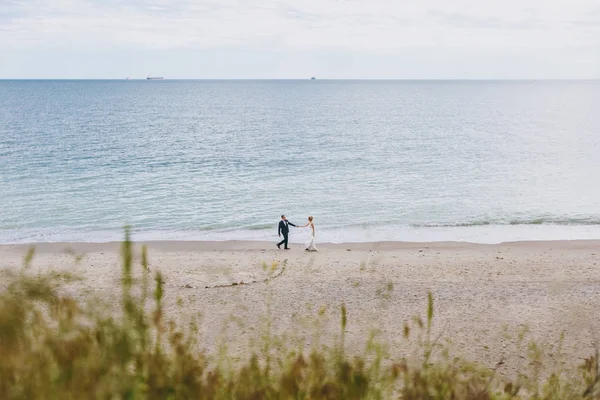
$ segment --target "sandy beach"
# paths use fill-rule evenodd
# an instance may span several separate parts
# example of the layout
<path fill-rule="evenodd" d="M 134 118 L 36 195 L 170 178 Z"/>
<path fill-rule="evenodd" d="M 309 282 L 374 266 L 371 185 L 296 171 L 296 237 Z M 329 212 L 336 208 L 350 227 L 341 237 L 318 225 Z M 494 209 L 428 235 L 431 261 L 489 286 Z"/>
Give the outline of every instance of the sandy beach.
<path fill-rule="evenodd" d="M 319 253 L 307 253 L 297 244 L 289 251 L 277 250 L 273 243 L 253 242 L 148 242 L 151 272 L 161 271 L 165 279 L 165 301 L 168 317 L 184 323 L 201 314 L 202 342 L 209 352 L 214 352 L 218 343 L 226 342 L 231 353 L 242 356 L 252 350 L 249 343 L 263 333 L 268 314 L 272 333 L 276 335 L 288 334 L 292 342 L 303 343 L 308 348 L 321 343 L 331 344 L 339 330 L 339 306 L 344 303 L 348 310 L 347 344 L 352 351 L 361 352 L 371 331 L 378 330 L 380 341 L 388 344 L 390 352 L 396 356 L 407 354 L 415 346 L 401 336 L 404 322 L 416 315 L 425 316 L 428 291 L 435 297 L 434 333 L 451 340 L 453 349 L 468 358 L 492 366 L 504 358 L 507 373 L 524 361 L 525 351 L 517 345 L 517 332 L 527 327 L 530 332 L 529 337 L 541 343 L 555 344 L 564 330 L 566 363 L 576 363 L 593 351 L 596 339 L 600 339 L 600 324 L 597 318 L 600 307 L 600 241 L 559 241 L 555 242 L 521 242 L 487 245 L 460 243 L 394 243 L 319 244 Z M 83 276 L 84 280 L 67 285 L 64 290 L 79 298 L 97 297 L 109 302 L 117 302 L 120 294 L 119 244 L 54 243 L 38 244 L 31 268 L 35 271 L 68 270 Z M 0 267 L 19 268 L 29 245 L 2 245 L 0 249 Z M 72 253 L 83 255 L 78 263 Z M 317 317 L 323 307 L 327 310 L 324 316 Z"/>

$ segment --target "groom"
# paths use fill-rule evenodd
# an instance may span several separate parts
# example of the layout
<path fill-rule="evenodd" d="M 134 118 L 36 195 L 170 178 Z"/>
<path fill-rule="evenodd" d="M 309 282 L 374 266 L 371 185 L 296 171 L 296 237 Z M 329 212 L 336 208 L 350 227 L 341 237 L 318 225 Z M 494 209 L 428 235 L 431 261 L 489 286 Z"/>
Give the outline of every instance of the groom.
<path fill-rule="evenodd" d="M 289 226 L 287 225 L 295 226 L 293 227 L 297 226 L 288 221 L 285 215 L 282 215 L 278 227 L 278 234 L 279 238 L 283 234 L 284 239 L 279 243 L 278 242 L 277 246 L 280 250 L 282 244 L 284 244 L 284 248 L 285 250 L 289 250 L 288 246 L 288 242 Z"/>

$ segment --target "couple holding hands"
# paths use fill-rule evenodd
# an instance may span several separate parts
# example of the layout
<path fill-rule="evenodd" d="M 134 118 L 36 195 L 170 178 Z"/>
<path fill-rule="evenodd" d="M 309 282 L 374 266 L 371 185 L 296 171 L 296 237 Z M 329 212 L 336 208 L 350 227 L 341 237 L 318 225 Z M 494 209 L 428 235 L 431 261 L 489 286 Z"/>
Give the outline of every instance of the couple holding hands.
<path fill-rule="evenodd" d="M 314 241 L 315 237 L 315 227 L 313 221 L 313 217 L 311 216 L 308 217 L 308 223 L 303 226 L 298 226 L 288 221 L 285 215 L 282 215 L 278 227 L 278 235 L 280 238 L 283 234 L 283 240 L 276 245 L 279 249 L 283 243 L 284 245 L 284 249 L 289 250 L 288 244 L 289 226 L 290 225 L 298 228 L 302 228 L 310 226 L 311 230 L 309 236 L 309 240 L 306 245 L 306 251 L 317 251 Z"/>

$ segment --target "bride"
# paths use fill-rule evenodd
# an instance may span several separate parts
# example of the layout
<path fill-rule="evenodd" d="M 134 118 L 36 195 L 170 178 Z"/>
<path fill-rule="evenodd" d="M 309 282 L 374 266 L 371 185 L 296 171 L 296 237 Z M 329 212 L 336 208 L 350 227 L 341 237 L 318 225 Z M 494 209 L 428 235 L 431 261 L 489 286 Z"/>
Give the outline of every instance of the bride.
<path fill-rule="evenodd" d="M 314 242 L 315 238 L 315 227 L 313 221 L 313 217 L 309 215 L 308 219 L 308 223 L 306 225 L 297 227 L 302 228 L 309 226 L 311 227 L 311 230 L 308 243 L 306 245 L 306 251 L 317 251 L 317 249 Z"/>

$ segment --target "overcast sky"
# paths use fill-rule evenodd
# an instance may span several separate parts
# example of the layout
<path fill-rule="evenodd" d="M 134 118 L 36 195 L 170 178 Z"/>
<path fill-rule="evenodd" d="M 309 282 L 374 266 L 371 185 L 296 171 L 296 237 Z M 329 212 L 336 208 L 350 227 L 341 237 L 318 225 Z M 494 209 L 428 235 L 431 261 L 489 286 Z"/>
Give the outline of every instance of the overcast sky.
<path fill-rule="evenodd" d="M 502 78 L 600 78 L 600 0 L 429 0 L 419 1 L 381 0 L 16 0 L 0 0 L 0 78 L 143 78 L 148 74 L 163 75 L 167 78 L 306 78 L 313 75 L 319 78 L 464 78 L 469 79 Z"/>

